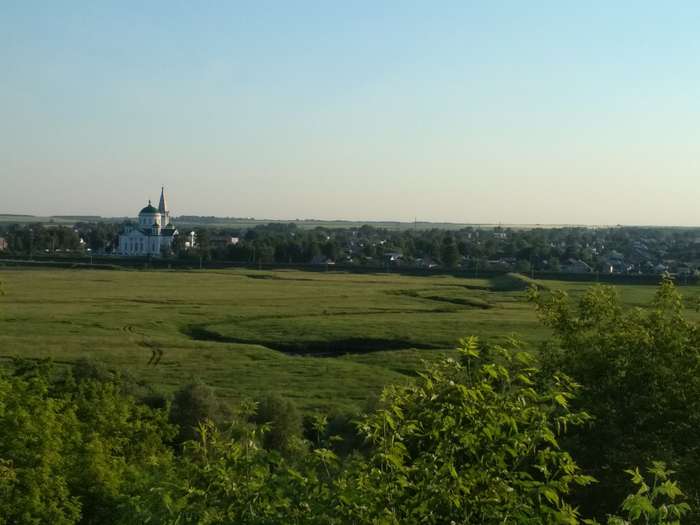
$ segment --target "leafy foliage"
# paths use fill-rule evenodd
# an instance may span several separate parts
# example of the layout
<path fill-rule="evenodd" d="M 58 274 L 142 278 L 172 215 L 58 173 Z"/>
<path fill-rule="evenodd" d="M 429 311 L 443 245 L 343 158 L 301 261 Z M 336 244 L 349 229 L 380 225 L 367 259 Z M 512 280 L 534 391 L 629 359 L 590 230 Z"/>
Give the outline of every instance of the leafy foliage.
<path fill-rule="evenodd" d="M 52 381 L 53 370 L 45 363 L 36 364 L 21 362 L 16 365 L 14 374 L 0 374 L 0 523 L 15 524 L 54 523 L 64 525 L 76 523 L 107 523 L 115 519 L 121 505 L 137 492 L 144 490 L 153 468 L 170 461 L 172 455 L 162 440 L 172 437 L 172 428 L 167 424 L 165 412 L 150 409 L 123 393 L 118 382 L 74 381 L 70 375 L 62 382 Z"/>
<path fill-rule="evenodd" d="M 295 405 L 290 401 L 278 395 L 270 394 L 260 401 L 252 418 L 259 426 L 266 425 L 266 431 L 263 438 L 263 444 L 267 449 L 276 450 L 285 455 L 289 455 L 299 451 L 302 447 L 302 417 Z"/>
<path fill-rule="evenodd" d="M 244 406 L 225 432 L 209 421 L 200 423 L 197 430 L 198 440 L 188 442 L 173 467 L 162 472 L 157 484 L 139 500 L 132 500 L 131 512 L 126 523 L 155 522 L 165 524 L 220 524 L 333 523 L 328 512 L 331 508 L 328 477 L 323 484 L 319 478 L 324 451 L 300 456 L 294 466 L 276 451 L 269 451 L 260 445 L 265 433 L 258 427 L 247 423 L 252 413 L 250 406 Z"/>
<path fill-rule="evenodd" d="M 71 466 L 66 460 L 69 451 L 79 439 L 79 425 L 75 408 L 64 399 L 52 398 L 49 393 L 49 386 L 42 374 L 30 372 L 3 378 L 0 384 L 0 455 L 3 473 L 0 497 L 0 523 L 38 524 L 51 522 L 61 525 L 75 523 L 80 514 L 80 503 L 70 490 L 69 470 Z"/>
<path fill-rule="evenodd" d="M 535 386 L 539 373 L 531 356 L 514 340 L 506 347 L 480 345 L 475 338 L 462 341 L 459 361 L 448 359 L 425 372 L 417 385 L 386 390 L 383 407 L 362 422 L 361 429 L 375 447 L 368 460 L 360 464 L 352 476 L 343 478 L 343 508 L 352 522 L 365 523 L 501 523 L 511 520 L 518 523 L 577 523 L 578 512 L 565 501 L 572 487 L 589 484 L 593 479 L 581 474 L 569 454 L 560 448 L 557 437 L 570 426 L 583 424 L 589 417 L 584 413 L 570 412 L 568 405 L 578 386 L 563 375 L 556 377 L 551 386 L 539 391 Z"/>
<path fill-rule="evenodd" d="M 460 360 L 449 359 L 427 370 L 415 386 L 387 388 L 379 409 L 359 421 L 359 431 L 371 445 L 365 455 L 354 454 L 343 460 L 322 443 L 307 453 L 288 458 L 264 447 L 266 427 L 247 426 L 245 414 L 239 416 L 224 433 L 209 422 L 199 425 L 199 441 L 187 443 L 184 453 L 155 491 L 161 498 L 151 499 L 142 518 L 156 516 L 159 523 L 351 523 L 356 524 L 455 523 L 579 523 L 579 514 L 566 500 L 573 489 L 594 481 L 581 473 L 569 454 L 559 447 L 558 438 L 568 427 L 582 424 L 589 418 L 568 408 L 578 385 L 560 375 L 544 390 L 537 389 L 539 371 L 533 365 L 533 358 L 514 341 L 507 347 L 487 347 L 470 338 L 462 343 Z M 326 418 L 316 418 L 317 429 L 321 435 Z"/>
<path fill-rule="evenodd" d="M 585 469 L 601 481 L 582 502 L 586 508 L 599 514 L 612 511 L 623 496 L 624 469 L 640 461 L 663 460 L 678 472 L 679 478 L 695 503 L 700 496 L 700 330 L 683 316 L 683 299 L 668 279 L 661 286 L 648 308 L 624 309 L 614 288 L 600 286 L 592 288 L 575 305 L 565 293 L 557 292 L 545 297 L 534 291 L 532 297 L 545 324 L 553 329 L 555 336 L 543 349 L 543 361 L 550 372 L 561 369 L 585 386 L 574 404 L 594 416 L 593 424 L 580 430 L 568 444 Z"/>
<path fill-rule="evenodd" d="M 213 390 L 199 380 L 181 387 L 175 394 L 170 413 L 171 421 L 180 429 L 176 440 L 180 443 L 196 438 L 199 424 L 206 420 L 217 420 L 220 412 L 220 404 Z"/>
<path fill-rule="evenodd" d="M 663 462 L 654 462 L 648 471 L 652 478 L 649 485 L 638 469 L 626 470 L 637 489 L 636 493 L 629 495 L 624 501 L 621 507 L 627 517 L 611 516 L 608 520 L 608 525 L 632 525 L 636 524 L 653 525 L 679 525 L 683 516 L 687 514 L 690 509 L 689 504 L 682 502 L 683 494 L 677 483 L 670 479 L 672 471 L 668 470 Z"/>

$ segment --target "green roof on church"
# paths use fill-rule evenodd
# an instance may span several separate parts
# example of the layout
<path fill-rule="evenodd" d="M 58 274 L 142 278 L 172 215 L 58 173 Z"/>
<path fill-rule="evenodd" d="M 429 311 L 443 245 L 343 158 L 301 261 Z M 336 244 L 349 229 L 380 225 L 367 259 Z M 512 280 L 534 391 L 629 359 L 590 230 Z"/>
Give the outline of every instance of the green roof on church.
<path fill-rule="evenodd" d="M 139 214 L 152 214 L 159 213 L 157 209 L 151 205 L 149 200 L 149 204 L 141 210 Z"/>

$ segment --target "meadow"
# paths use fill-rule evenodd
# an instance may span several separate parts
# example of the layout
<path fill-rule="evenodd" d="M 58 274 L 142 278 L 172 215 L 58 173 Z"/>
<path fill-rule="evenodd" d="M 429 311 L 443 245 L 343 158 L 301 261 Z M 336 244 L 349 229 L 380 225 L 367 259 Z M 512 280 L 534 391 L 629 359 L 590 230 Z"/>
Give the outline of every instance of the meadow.
<path fill-rule="evenodd" d="M 528 282 L 509 276 L 492 279 L 468 279 L 449 276 L 418 277 L 393 274 L 359 274 L 328 272 L 229 270 L 179 271 L 95 270 L 0 268 L 4 294 L 0 296 L 0 357 L 50 358 L 61 366 L 85 357 L 125 371 L 167 393 L 198 378 L 216 389 L 219 395 L 228 399 L 255 398 L 274 391 L 293 400 L 304 410 L 354 410 L 361 408 L 387 384 L 410 382 L 422 363 L 452 353 L 460 337 L 472 335 L 495 341 L 516 334 L 533 345 L 547 337 L 523 291 Z M 629 285 L 618 287 L 627 306 L 641 306 L 653 296 L 655 286 Z M 583 292 L 589 284 L 546 281 L 548 289 L 561 288 L 576 296 Z M 686 297 L 696 297 L 698 287 L 683 287 Z"/>

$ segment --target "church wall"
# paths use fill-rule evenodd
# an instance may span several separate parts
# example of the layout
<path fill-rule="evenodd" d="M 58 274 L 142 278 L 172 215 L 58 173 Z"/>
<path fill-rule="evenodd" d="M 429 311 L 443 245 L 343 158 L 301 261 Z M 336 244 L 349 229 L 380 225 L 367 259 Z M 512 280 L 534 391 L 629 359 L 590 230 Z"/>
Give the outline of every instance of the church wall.
<path fill-rule="evenodd" d="M 125 255 L 145 256 L 149 255 L 154 256 L 160 256 L 163 248 L 169 248 L 172 244 L 173 236 L 169 235 L 153 235 L 149 236 L 140 234 L 136 235 L 132 234 L 122 234 L 119 238 L 119 248 L 118 253 Z"/>
<path fill-rule="evenodd" d="M 162 218 L 160 213 L 145 213 L 139 216 L 139 225 L 143 228 L 151 228 L 154 223 L 162 227 L 163 226 L 162 222 Z"/>

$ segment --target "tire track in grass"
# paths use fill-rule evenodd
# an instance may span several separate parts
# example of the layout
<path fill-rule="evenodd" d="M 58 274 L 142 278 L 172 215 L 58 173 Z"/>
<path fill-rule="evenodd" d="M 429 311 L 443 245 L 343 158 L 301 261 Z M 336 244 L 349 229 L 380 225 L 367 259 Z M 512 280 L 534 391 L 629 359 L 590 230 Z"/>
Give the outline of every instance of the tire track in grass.
<path fill-rule="evenodd" d="M 159 364 L 164 355 L 164 351 L 161 345 L 153 340 L 148 338 L 145 334 L 139 332 L 135 326 L 131 324 L 126 324 L 121 328 L 124 333 L 128 334 L 130 339 L 138 346 L 149 349 L 151 351 L 151 355 L 146 365 L 147 366 L 155 366 Z"/>

